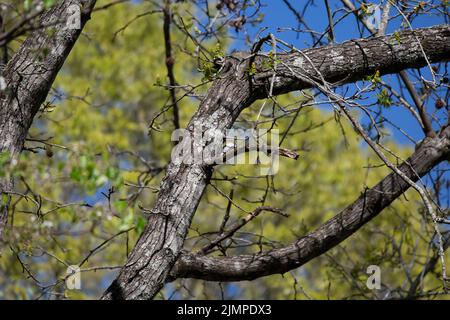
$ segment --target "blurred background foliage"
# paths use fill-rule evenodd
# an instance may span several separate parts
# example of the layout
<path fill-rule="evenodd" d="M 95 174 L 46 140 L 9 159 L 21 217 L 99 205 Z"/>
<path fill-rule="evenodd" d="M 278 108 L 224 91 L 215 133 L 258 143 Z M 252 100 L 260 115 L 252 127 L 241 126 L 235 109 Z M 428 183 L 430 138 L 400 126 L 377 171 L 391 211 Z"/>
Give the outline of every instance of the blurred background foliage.
<path fill-rule="evenodd" d="M 161 83 L 167 83 L 161 18 L 156 14 L 137 19 L 124 28 L 125 23 L 149 9 L 149 5 L 127 3 L 96 12 L 70 56 L 32 128 L 26 146 L 31 152 L 24 152 L 16 178 L 16 188 L 25 196 L 14 196 L 9 245 L 2 248 L 0 262 L 0 299 L 71 298 L 93 299 L 99 297 L 123 263 L 145 225 L 146 208 L 151 208 L 173 145 L 170 138 L 173 129 L 170 109 L 158 118 L 156 129 L 149 128 L 149 123 L 168 102 L 169 93 Z M 283 133 L 295 117 L 292 127 L 282 146 L 300 153 L 298 161 L 281 157 L 278 173 L 272 177 L 259 176 L 256 166 L 219 166 L 198 209 L 186 245 L 186 250 L 199 250 L 213 235 L 208 233 L 219 229 L 229 201 L 222 193 L 228 196 L 233 190 L 233 201 L 239 205 L 231 205 L 229 221 L 236 221 L 261 204 L 273 206 L 289 214 L 288 218 L 269 212 L 262 213 L 238 233 L 227 254 L 251 253 L 283 245 L 312 230 L 350 204 L 367 187 L 371 187 L 389 172 L 364 146 L 360 138 L 345 121 L 339 122 L 330 110 L 317 107 L 308 93 L 280 96 L 278 101 L 290 109 L 301 108 L 276 122 L 275 127 Z M 380 216 L 338 247 L 298 269 L 282 275 L 274 275 L 250 282 L 220 283 L 179 279 L 167 285 L 158 298 L 310 299 L 375 298 L 383 292 L 371 291 L 365 287 L 367 265 L 374 264 L 381 266 L 383 286 L 393 289 L 405 287 L 405 270 L 417 274 L 421 269 L 420 259 L 429 254 L 429 236 L 432 232 L 416 193 L 407 192 Z M 198 69 L 198 62 L 187 53 L 194 49 L 184 35 L 173 29 L 176 81 L 193 85 L 201 83 L 204 76 Z M 82 264 L 82 290 L 66 290 L 63 281 L 68 266 Z M 199 97 L 191 96 L 180 101 L 181 126 L 184 127 L 196 109 Z M 254 119 L 260 107 L 259 102 L 240 116 L 237 127 L 246 127 L 249 119 Z M 404 160 L 412 149 L 384 140 L 391 149 Z M 434 277 L 427 277 L 424 286 L 434 288 L 441 283 Z M 195 91 L 200 96 L 206 92 L 207 85 Z M 205 44 L 215 49 L 217 39 Z M 220 44 L 227 52 L 227 40 Z M 48 144 L 34 141 L 45 138 Z M 99 7 L 109 1 L 98 1 Z M 260 125 L 269 128 L 271 123 Z"/>

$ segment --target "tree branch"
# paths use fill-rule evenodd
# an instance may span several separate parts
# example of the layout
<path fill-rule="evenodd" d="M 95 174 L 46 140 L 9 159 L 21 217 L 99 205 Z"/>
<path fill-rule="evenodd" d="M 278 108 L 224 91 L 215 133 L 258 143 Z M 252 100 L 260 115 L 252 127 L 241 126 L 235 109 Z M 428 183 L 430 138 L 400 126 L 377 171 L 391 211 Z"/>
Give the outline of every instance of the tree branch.
<path fill-rule="evenodd" d="M 50 27 L 37 30 L 31 33 L 8 63 L 3 73 L 7 86 L 2 95 L 0 103 L 0 152 L 7 152 L 13 160 L 22 150 L 27 133 L 37 112 L 44 101 L 59 71 L 79 36 L 83 27 L 88 20 L 97 0 L 64 0 L 41 15 L 39 24 Z M 65 29 L 69 17 L 74 13 L 68 9 L 74 5 L 80 6 L 81 20 L 81 29 Z M 9 201 L 9 195 L 8 199 L 0 198 L 0 238 L 7 221 L 7 216 Z M 12 179 L 4 179 L 0 184 L 0 195 L 4 195 L 3 191 L 11 191 L 13 187 Z M 50 29 L 55 31 L 50 33 Z"/>
<path fill-rule="evenodd" d="M 375 217 L 398 197 L 407 190 L 410 186 L 404 179 L 395 173 L 391 173 L 372 188 L 364 190 L 358 199 L 341 212 L 323 224 L 319 228 L 285 247 L 252 255 L 243 255 L 231 257 L 217 258 L 184 252 L 180 257 L 171 273 L 170 280 L 178 278 L 194 278 L 212 281 L 237 281 L 250 280 L 273 274 L 281 274 L 301 266 L 316 257 L 326 252 L 346 239 Z M 441 137 L 428 138 L 414 154 L 405 162 L 399 168 L 407 177 L 415 182 L 442 161 L 450 159 L 450 126 Z"/>
<path fill-rule="evenodd" d="M 171 33 L 170 29 L 172 17 L 171 6 L 171 0 L 165 0 L 163 12 L 164 14 L 164 19 L 163 28 L 164 34 L 165 52 L 166 60 L 165 62 L 167 70 L 167 75 L 169 79 L 169 90 L 172 104 L 173 112 L 173 123 L 176 130 L 180 127 L 179 120 L 179 108 L 177 99 L 175 86 L 177 85 L 174 74 L 174 66 L 175 60 L 172 54 L 172 46 Z"/>
<path fill-rule="evenodd" d="M 245 59 L 240 61 L 236 57 L 227 59 L 216 79 L 189 124 L 187 130 L 193 137 L 194 128 L 222 130 L 230 128 L 240 113 L 258 99 L 267 97 L 269 88 L 273 83 L 273 95 L 312 87 L 325 81 L 331 85 L 338 85 L 359 80 L 378 71 L 382 74 L 394 73 L 410 67 L 421 67 L 427 64 L 427 60 L 433 62 L 450 60 L 450 26 L 443 26 L 400 32 L 398 37 L 384 36 L 368 39 L 353 40 L 340 44 L 277 55 L 278 62 L 276 72 L 265 69 L 270 59 L 260 54 L 255 60 L 256 74 L 250 76 L 246 69 Z M 117 278 L 103 295 L 102 299 L 150 299 L 161 289 L 180 254 L 191 221 L 211 176 L 213 167 L 205 164 L 177 164 L 171 163 L 162 182 L 159 194 L 145 229 Z M 399 182 L 402 187 L 395 196 L 380 200 L 386 207 L 388 198 L 392 201 L 404 190 L 406 185 L 393 174 L 380 185 L 381 190 L 391 190 L 389 183 Z M 409 160 L 415 165 L 420 164 L 419 158 L 429 157 L 428 151 L 435 149 L 422 147 L 418 157 Z M 441 158 L 437 157 L 433 163 L 427 160 L 418 170 L 424 175 Z M 338 239 L 324 238 L 324 244 L 335 243 Z M 404 165 L 403 170 L 414 178 L 411 172 Z M 192 140 L 195 148 L 204 148 Z M 359 220 L 342 222 L 357 224 Z M 442 153 L 441 149 L 430 154 Z M 353 220 L 361 217 L 350 215 Z M 440 143 L 445 143 L 446 139 L 442 138 Z M 275 81 L 271 81 L 275 73 Z M 236 263 L 243 261 L 239 258 Z"/>

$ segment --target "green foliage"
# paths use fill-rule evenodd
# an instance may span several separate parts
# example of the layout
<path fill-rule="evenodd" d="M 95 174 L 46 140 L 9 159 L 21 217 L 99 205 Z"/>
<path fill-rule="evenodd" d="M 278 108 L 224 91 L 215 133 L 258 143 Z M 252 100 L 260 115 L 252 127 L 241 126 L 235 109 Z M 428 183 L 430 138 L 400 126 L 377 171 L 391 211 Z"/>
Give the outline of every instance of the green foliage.
<path fill-rule="evenodd" d="M 30 10 L 32 7 L 32 5 L 39 3 L 38 1 L 34 0 L 24 0 L 23 3 L 25 10 Z M 44 4 L 44 8 L 47 9 L 54 5 L 55 4 L 55 0 L 43 0 L 42 3 Z"/>
<path fill-rule="evenodd" d="M 92 157 L 83 155 L 78 158 L 78 164 L 72 166 L 69 177 L 90 194 L 94 193 L 98 188 L 108 183 L 112 186 L 118 188 L 123 184 L 123 179 L 121 176 L 120 172 L 116 167 L 110 166 L 106 167 L 106 168 L 102 174 L 99 169 L 96 163 Z"/>
<path fill-rule="evenodd" d="M 222 59 L 224 57 L 224 53 L 222 47 L 220 43 L 217 43 L 213 51 L 213 59 Z"/>
<path fill-rule="evenodd" d="M 264 68 L 269 69 L 274 69 L 277 64 L 281 62 L 281 59 L 277 58 L 273 52 L 269 52 L 268 56 L 266 60 L 264 60 L 264 65 L 263 63 Z"/>
<path fill-rule="evenodd" d="M 197 70 L 200 72 L 204 75 L 202 81 L 211 81 L 216 77 L 217 73 L 219 70 L 215 64 L 210 62 L 201 62 L 201 67 Z"/>
<path fill-rule="evenodd" d="M 391 106 L 392 103 L 390 99 L 388 91 L 385 89 L 383 89 L 376 95 L 377 99 L 377 103 L 382 106 L 387 107 Z"/>
<path fill-rule="evenodd" d="M 251 65 L 246 68 L 246 72 L 249 76 L 253 76 L 256 75 L 257 71 L 255 62 L 252 62 Z"/>
<path fill-rule="evenodd" d="M 381 77 L 380 72 L 379 70 L 375 70 L 377 71 L 372 75 L 366 77 L 365 79 L 368 81 L 372 82 L 372 88 L 375 88 L 381 81 Z"/>
<path fill-rule="evenodd" d="M 396 40 L 400 45 L 401 43 L 401 38 L 398 32 L 396 30 L 394 33 L 394 36 Z"/>
<path fill-rule="evenodd" d="M 5 169 L 8 164 L 10 160 L 10 154 L 7 152 L 0 152 L 0 177 L 5 177 L 6 173 Z"/>
<path fill-rule="evenodd" d="M 198 71 L 202 73 L 204 77 L 203 77 L 202 81 L 211 81 L 216 77 L 218 72 L 220 71 L 219 66 L 214 62 L 218 61 L 222 61 L 224 58 L 225 54 L 223 51 L 222 46 L 219 42 L 212 48 L 211 53 L 213 58 L 213 62 L 207 61 L 201 61 L 201 65 L 198 69 Z"/>

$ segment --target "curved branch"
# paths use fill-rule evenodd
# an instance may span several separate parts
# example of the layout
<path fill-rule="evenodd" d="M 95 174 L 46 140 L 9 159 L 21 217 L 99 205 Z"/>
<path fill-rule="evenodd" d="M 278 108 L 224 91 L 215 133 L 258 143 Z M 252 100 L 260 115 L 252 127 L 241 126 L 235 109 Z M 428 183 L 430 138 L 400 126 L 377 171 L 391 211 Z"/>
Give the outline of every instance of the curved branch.
<path fill-rule="evenodd" d="M 299 267 L 337 245 L 353 234 L 377 215 L 410 187 L 398 174 L 391 173 L 371 189 L 366 189 L 358 199 L 341 212 L 326 222 L 316 230 L 300 238 L 293 243 L 285 247 L 252 255 L 243 255 L 231 257 L 217 258 L 194 254 L 182 253 L 171 273 L 170 280 L 178 278 L 194 278 L 213 281 L 236 281 L 249 280 L 273 274 L 280 274 Z M 408 160 L 398 168 L 408 177 L 415 182 L 422 176 L 426 174 L 435 166 L 441 162 L 450 159 L 450 126 L 440 137 L 428 138 Z"/>

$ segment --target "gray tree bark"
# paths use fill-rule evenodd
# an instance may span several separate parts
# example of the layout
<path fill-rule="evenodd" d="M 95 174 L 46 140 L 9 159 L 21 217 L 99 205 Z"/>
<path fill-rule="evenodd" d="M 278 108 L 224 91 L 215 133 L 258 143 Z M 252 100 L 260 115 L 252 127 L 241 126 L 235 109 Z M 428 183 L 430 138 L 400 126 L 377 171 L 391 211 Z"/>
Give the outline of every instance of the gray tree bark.
<path fill-rule="evenodd" d="M 410 187 L 400 176 L 392 172 L 371 189 L 363 190 L 360 197 L 341 212 L 323 224 L 316 230 L 300 238 L 288 246 L 252 255 L 242 255 L 231 257 L 218 258 L 188 253 L 181 254 L 168 280 L 179 278 L 194 278 L 212 281 L 236 281 L 251 280 L 273 274 L 282 274 L 303 265 L 312 259 L 326 252 L 349 237 L 377 215 Z M 438 137 L 426 139 L 414 153 L 399 168 L 409 178 L 415 182 L 442 161 L 450 160 L 450 125 Z"/>
<path fill-rule="evenodd" d="M 426 66 L 425 54 L 430 62 L 448 61 L 450 57 L 450 26 L 436 26 L 438 27 L 401 32 L 398 37 L 387 36 L 349 41 L 342 44 L 279 55 L 280 61 L 277 66 L 273 94 L 279 94 L 313 87 L 324 80 L 334 85 L 338 85 L 355 81 L 379 71 L 381 75 L 397 72 L 406 68 Z M 213 167 L 209 165 L 195 164 L 184 164 L 178 165 L 171 163 L 161 185 L 159 195 L 147 225 L 120 274 L 103 295 L 102 299 L 148 299 L 153 297 L 168 279 L 169 273 L 179 256 L 191 221 L 212 173 Z M 274 70 L 264 70 L 266 57 L 258 56 L 254 61 L 258 73 L 250 79 L 246 71 L 249 60 L 227 59 L 219 75 L 188 125 L 188 130 L 192 133 L 194 128 L 223 130 L 231 127 L 240 112 L 258 99 L 267 97 L 271 80 L 274 74 Z M 320 249 L 337 243 L 339 238 L 328 237 L 327 233 L 338 235 L 343 239 L 352 233 L 338 233 L 334 228 L 341 218 L 355 228 L 359 211 L 355 209 L 354 214 L 342 216 L 316 234 L 317 238 L 311 242 L 300 242 L 301 245 L 308 245 L 320 254 Z M 202 265 L 191 255 L 185 255 L 175 270 L 176 275 L 183 276 L 188 274 L 200 277 L 198 268 Z M 282 253 L 288 256 L 284 260 L 288 266 L 295 266 L 296 257 L 292 254 L 291 249 L 299 250 L 296 245 Z M 390 176 L 378 188 L 387 189 L 389 183 L 399 183 L 397 178 Z M 428 164 L 424 165 L 422 175 L 427 172 L 437 163 L 435 159 Z M 241 272 L 250 260 L 245 260 L 243 264 L 231 270 Z M 363 210 L 364 214 L 363 219 L 370 220 L 370 214 Z M 385 206 L 396 198 L 383 200 Z M 217 275 L 213 268 L 209 268 L 211 274 Z M 283 270 L 268 269 L 272 272 L 279 272 Z M 397 191 L 401 194 L 404 190 L 404 186 Z M 229 267 L 232 260 L 225 260 Z M 324 240 L 323 246 L 316 243 Z M 188 270 L 187 265 L 196 266 Z M 421 153 L 420 159 L 426 154 Z M 279 268 L 273 263 L 274 269 Z M 316 255 L 309 253 L 311 257 Z"/>
<path fill-rule="evenodd" d="M 94 7 L 96 0 L 64 0 L 41 15 L 39 22 L 41 26 L 47 26 L 31 33 L 8 63 L 3 73 L 7 86 L 3 93 L 0 103 L 0 153 L 7 153 L 11 159 L 15 159 L 22 150 L 26 136 L 35 116 L 46 97 L 59 71 L 78 38 Z M 0 234 L 0 239 L 7 223 L 8 207 L 10 199 L 9 195 L 2 197 L 13 188 L 13 179 L 3 179 L 0 183 Z M 68 8 L 73 5 L 79 6 L 81 14 L 80 19 L 80 29 L 65 29 L 68 20 L 74 13 Z"/>

